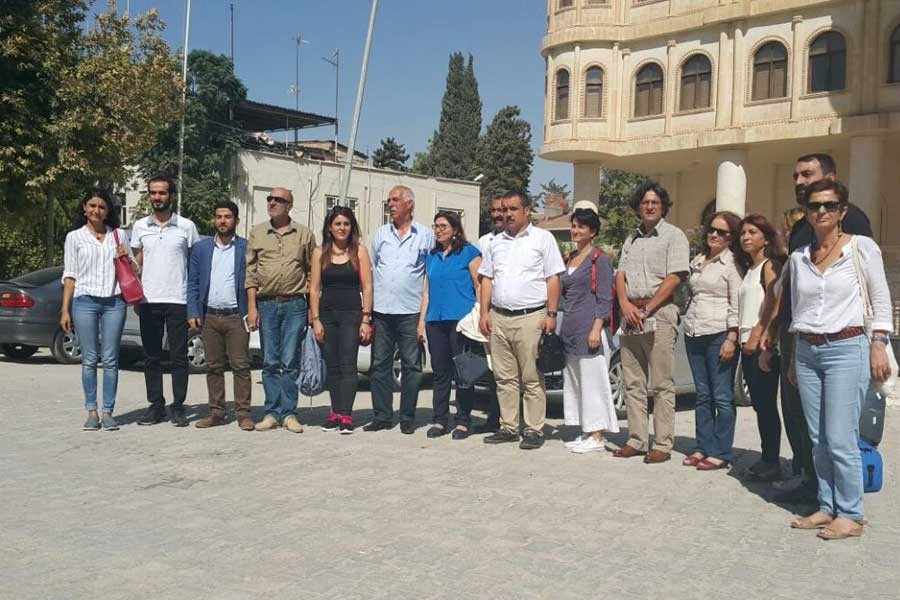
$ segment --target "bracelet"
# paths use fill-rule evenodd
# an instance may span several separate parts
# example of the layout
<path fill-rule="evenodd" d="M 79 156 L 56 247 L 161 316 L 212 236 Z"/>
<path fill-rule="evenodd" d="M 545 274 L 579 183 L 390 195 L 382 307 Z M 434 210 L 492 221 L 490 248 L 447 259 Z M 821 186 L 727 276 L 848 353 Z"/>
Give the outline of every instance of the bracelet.
<path fill-rule="evenodd" d="M 891 342 L 889 336 L 873 335 L 871 339 L 872 339 L 872 342 L 880 342 L 884 344 L 886 346 L 890 345 Z"/>
<path fill-rule="evenodd" d="M 320 321 L 320 318 L 317 316 L 313 316 L 312 319 L 312 321 Z"/>

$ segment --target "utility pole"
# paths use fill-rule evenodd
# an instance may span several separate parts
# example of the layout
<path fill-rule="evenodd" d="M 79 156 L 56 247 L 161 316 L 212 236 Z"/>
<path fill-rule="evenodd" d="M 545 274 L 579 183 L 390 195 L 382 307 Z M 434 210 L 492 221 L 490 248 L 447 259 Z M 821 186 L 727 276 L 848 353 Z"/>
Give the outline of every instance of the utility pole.
<path fill-rule="evenodd" d="M 363 100 L 369 58 L 377 11 L 378 0 L 372 0 L 370 18 L 364 52 L 352 124 L 345 166 L 343 173 L 343 189 L 340 201 L 340 205 L 345 205 L 349 190 L 350 178 L 358 128 Z"/>
<path fill-rule="evenodd" d="M 183 60 L 182 79 L 183 83 L 182 98 L 182 113 L 180 126 L 179 143 L 178 174 L 178 184 L 181 189 L 181 197 L 182 201 L 186 197 L 183 179 L 184 149 L 185 125 L 186 101 L 186 88 L 188 61 L 191 0 L 186 0 L 186 10 L 185 31 L 183 51 Z M 183 211 L 183 202 L 179 202 L 179 212 Z"/>
<path fill-rule="evenodd" d="M 322 57 L 323 60 L 331 65 L 335 68 L 335 91 L 334 134 L 334 154 L 335 162 L 337 161 L 338 141 L 338 127 L 339 121 L 338 117 L 339 109 L 339 77 L 340 55 L 340 49 L 335 49 L 331 58 Z"/>
<path fill-rule="evenodd" d="M 234 66 L 235 57 L 234 48 L 234 1 L 230 1 L 230 54 L 231 58 L 232 66 Z"/>

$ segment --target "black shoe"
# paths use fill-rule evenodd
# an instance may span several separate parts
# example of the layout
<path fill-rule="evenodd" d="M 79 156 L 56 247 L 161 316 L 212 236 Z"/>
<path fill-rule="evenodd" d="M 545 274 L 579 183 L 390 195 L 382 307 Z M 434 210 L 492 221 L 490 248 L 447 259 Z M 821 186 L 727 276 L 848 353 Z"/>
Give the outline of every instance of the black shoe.
<path fill-rule="evenodd" d="M 491 444 L 496 444 L 514 442 L 519 441 L 519 435 L 514 432 L 501 429 L 493 434 L 483 438 L 484 443 Z"/>
<path fill-rule="evenodd" d="M 815 482 L 811 483 L 805 482 L 798 487 L 778 493 L 773 496 L 773 500 L 778 503 L 802 505 L 818 505 L 818 488 Z"/>
<path fill-rule="evenodd" d="M 487 422 L 483 424 L 475 425 L 472 430 L 474 434 L 497 433 L 500 429 L 499 423 Z"/>
<path fill-rule="evenodd" d="M 469 431 L 455 428 L 450 435 L 453 440 L 463 440 L 469 437 Z"/>
<path fill-rule="evenodd" d="M 187 427 L 189 423 L 186 417 L 186 413 L 184 407 L 171 407 L 171 420 L 172 424 L 176 427 Z"/>
<path fill-rule="evenodd" d="M 519 445 L 519 448 L 524 450 L 539 449 L 544 443 L 544 437 L 535 431 L 526 431 Z"/>
<path fill-rule="evenodd" d="M 340 434 L 344 435 L 348 435 L 353 433 L 354 429 L 353 425 L 349 423 L 342 422 L 339 426 L 339 430 Z"/>
<path fill-rule="evenodd" d="M 437 438 L 446 435 L 447 431 L 446 427 L 441 427 L 433 426 L 428 429 L 426 436 L 429 438 Z"/>
<path fill-rule="evenodd" d="M 393 425 L 393 422 L 383 421 L 374 420 L 364 426 L 363 425 L 363 430 L 369 432 L 392 429 Z"/>
<path fill-rule="evenodd" d="M 145 426 L 151 426 L 163 422 L 165 419 L 165 409 L 161 410 L 155 406 L 151 406 L 146 411 L 142 417 L 138 421 L 138 425 Z"/>
<path fill-rule="evenodd" d="M 341 421 L 338 419 L 329 419 L 326 423 L 322 425 L 321 430 L 324 432 L 328 432 L 337 431 L 341 425 Z"/>
<path fill-rule="evenodd" d="M 408 435 L 415 433 L 415 427 L 412 421 L 404 421 L 400 423 L 400 427 L 401 433 Z"/>

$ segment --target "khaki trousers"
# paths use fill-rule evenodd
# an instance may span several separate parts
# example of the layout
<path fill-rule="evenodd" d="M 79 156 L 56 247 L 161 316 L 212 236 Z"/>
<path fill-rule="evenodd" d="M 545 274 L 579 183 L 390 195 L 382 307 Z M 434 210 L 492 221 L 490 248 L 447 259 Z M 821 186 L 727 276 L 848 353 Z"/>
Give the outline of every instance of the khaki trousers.
<path fill-rule="evenodd" d="M 238 418 L 250 416 L 252 382 L 248 356 L 249 334 L 246 330 L 241 316 L 235 315 L 217 316 L 208 314 L 204 321 L 201 334 L 207 361 L 208 371 L 206 376 L 209 398 L 209 417 L 225 418 L 225 373 L 226 359 L 232 370 L 234 390 L 235 411 Z"/>
<path fill-rule="evenodd" d="M 536 362 L 540 337 L 540 327 L 546 316 L 546 310 L 542 309 L 522 316 L 505 316 L 491 310 L 492 330 L 490 340 L 491 363 L 497 388 L 501 428 L 507 431 L 518 433 L 520 428 L 520 382 L 523 395 L 525 430 L 541 433 L 544 426 L 546 411 L 546 399 L 543 374 L 538 371 Z"/>
<path fill-rule="evenodd" d="M 674 348 L 677 337 L 678 308 L 672 303 L 661 308 L 653 315 L 656 321 L 655 332 L 639 335 L 621 336 L 621 356 L 629 432 L 628 445 L 639 451 L 647 451 L 649 446 L 648 402 L 648 384 L 654 395 L 653 425 L 655 434 L 653 448 L 668 453 L 673 449 L 674 441 L 675 388 L 673 377 Z"/>

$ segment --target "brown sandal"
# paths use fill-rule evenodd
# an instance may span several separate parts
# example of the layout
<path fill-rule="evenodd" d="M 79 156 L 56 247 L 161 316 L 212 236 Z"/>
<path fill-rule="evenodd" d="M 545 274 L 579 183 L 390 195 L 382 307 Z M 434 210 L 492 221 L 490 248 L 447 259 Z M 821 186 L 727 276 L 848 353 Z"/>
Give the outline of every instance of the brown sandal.
<path fill-rule="evenodd" d="M 832 521 L 832 523 L 818 532 L 817 536 L 822 539 L 827 540 L 834 540 L 843 539 L 851 537 L 859 537 L 863 535 L 864 525 L 865 521 L 856 521 L 842 517 L 838 517 Z M 843 522 L 849 523 L 849 525 L 844 525 Z M 837 529 L 834 525 L 838 525 Z"/>
<path fill-rule="evenodd" d="M 808 530 L 815 529 L 822 529 L 828 526 L 834 521 L 833 517 L 821 511 L 818 511 L 808 516 L 796 518 L 789 523 L 791 528 Z"/>

